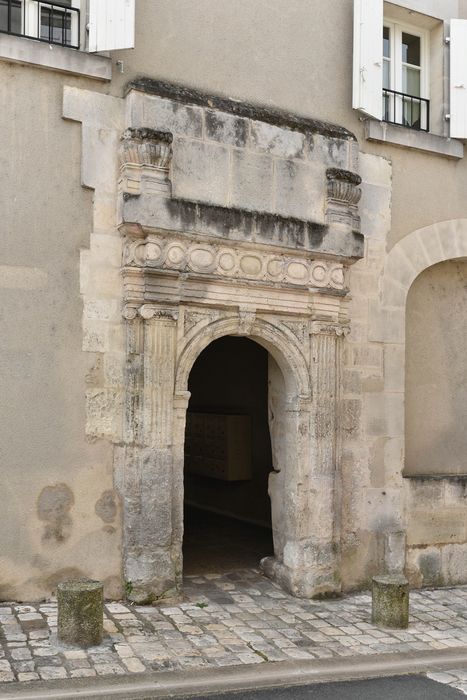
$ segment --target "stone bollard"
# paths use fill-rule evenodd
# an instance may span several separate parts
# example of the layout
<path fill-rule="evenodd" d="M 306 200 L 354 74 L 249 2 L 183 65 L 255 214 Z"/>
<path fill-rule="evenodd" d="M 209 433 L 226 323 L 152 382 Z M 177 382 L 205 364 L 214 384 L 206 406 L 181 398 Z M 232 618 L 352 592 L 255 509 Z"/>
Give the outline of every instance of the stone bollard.
<path fill-rule="evenodd" d="M 407 629 L 409 621 L 409 587 L 407 579 L 401 575 L 394 574 L 374 577 L 372 581 L 372 622 L 375 626 L 397 629 Z"/>
<path fill-rule="evenodd" d="M 103 586 L 101 582 L 85 579 L 77 579 L 63 582 L 58 585 L 57 593 L 58 611 L 58 640 L 63 643 L 77 645 L 81 647 L 88 647 L 98 645 L 102 642 L 103 634 Z"/>

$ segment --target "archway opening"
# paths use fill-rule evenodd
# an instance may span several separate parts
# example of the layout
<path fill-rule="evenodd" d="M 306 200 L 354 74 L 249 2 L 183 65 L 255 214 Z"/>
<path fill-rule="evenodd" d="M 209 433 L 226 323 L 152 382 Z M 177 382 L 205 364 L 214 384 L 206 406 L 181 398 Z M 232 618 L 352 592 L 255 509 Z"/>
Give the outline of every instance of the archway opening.
<path fill-rule="evenodd" d="M 467 360 L 465 350 L 467 342 L 467 326 L 465 322 L 467 297 L 467 263 L 464 259 L 443 261 L 424 270 L 413 283 L 407 296 L 406 321 L 405 416 L 405 476 L 431 475 L 436 476 L 466 474 L 465 456 L 467 449 L 467 434 L 465 428 L 467 420 Z"/>
<path fill-rule="evenodd" d="M 273 467 L 273 460 L 268 415 L 268 377 L 272 366 L 278 367 L 267 351 L 254 341 L 241 337 L 226 336 L 212 342 L 198 357 L 191 370 L 188 385 L 191 396 L 187 413 L 185 440 L 184 493 L 185 499 L 183 556 L 185 574 L 219 573 L 257 566 L 261 558 L 272 555 L 274 551 L 271 524 L 271 504 L 268 492 L 268 480 Z"/>

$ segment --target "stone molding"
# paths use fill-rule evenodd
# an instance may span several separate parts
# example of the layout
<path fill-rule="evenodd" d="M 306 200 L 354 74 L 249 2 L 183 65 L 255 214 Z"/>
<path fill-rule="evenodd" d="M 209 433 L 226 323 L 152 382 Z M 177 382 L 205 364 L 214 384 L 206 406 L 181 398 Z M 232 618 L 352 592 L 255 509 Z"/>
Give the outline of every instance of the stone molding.
<path fill-rule="evenodd" d="M 256 280 L 276 284 L 296 285 L 321 289 L 344 290 L 344 269 L 342 264 L 326 260 L 314 260 L 307 257 L 293 256 L 279 252 L 267 252 L 258 248 L 249 248 L 225 244 L 221 242 L 187 240 L 177 236 L 149 235 L 143 240 L 130 240 L 125 245 L 123 259 L 124 266 L 135 266 L 144 269 L 149 275 L 152 270 L 162 270 L 201 274 L 232 279 Z"/>
<path fill-rule="evenodd" d="M 240 310 L 236 313 L 223 313 L 219 316 L 215 311 L 208 314 L 190 329 L 183 338 L 183 342 L 179 350 L 175 383 L 177 393 L 187 391 L 189 374 L 197 358 L 207 346 L 217 339 L 229 335 L 245 335 L 245 331 L 271 353 L 283 371 L 286 384 L 290 393 L 299 395 L 304 399 L 311 399 L 312 394 L 307 357 L 303 354 L 307 349 L 302 347 L 297 338 L 288 327 L 280 323 L 282 317 L 252 313 Z"/>

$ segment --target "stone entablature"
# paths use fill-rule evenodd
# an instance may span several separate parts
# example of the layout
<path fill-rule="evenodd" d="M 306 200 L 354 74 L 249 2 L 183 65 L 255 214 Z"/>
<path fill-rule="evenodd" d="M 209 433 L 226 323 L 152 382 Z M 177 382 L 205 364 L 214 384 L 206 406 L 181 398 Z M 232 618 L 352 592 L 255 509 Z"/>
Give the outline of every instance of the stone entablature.
<path fill-rule="evenodd" d="M 180 235 L 149 234 L 142 240 L 128 238 L 125 246 L 123 256 L 123 265 L 142 268 L 149 274 L 153 271 L 161 270 L 207 275 L 213 278 L 219 277 L 230 280 L 245 280 L 258 281 L 276 285 L 291 285 L 310 288 L 344 291 L 344 269 L 342 263 L 326 260 L 315 260 L 304 254 L 289 255 L 281 249 L 272 250 L 268 247 L 250 246 L 225 242 L 218 239 L 195 239 Z"/>
<path fill-rule="evenodd" d="M 160 87 L 161 95 L 156 94 L 159 83 L 140 81 L 129 86 L 127 97 L 127 130 L 123 138 L 120 157 L 122 167 L 121 190 L 126 196 L 120 212 L 122 223 L 138 223 L 147 228 L 153 228 L 157 217 L 159 228 L 210 233 L 215 226 L 221 229 L 217 234 L 232 237 L 261 229 L 282 229 L 281 242 L 287 247 L 290 227 L 300 234 L 291 247 L 302 245 L 326 254 L 358 259 L 363 254 L 357 205 L 359 200 L 358 147 L 352 134 L 344 129 L 246 105 L 243 110 L 233 101 L 216 99 L 189 91 L 190 103 L 181 103 L 181 93 L 173 85 L 171 94 L 166 85 Z M 154 202 L 152 196 L 157 190 L 162 194 L 160 179 L 147 169 L 169 168 L 166 194 L 170 202 Z M 163 165 L 154 162 L 153 151 L 163 149 L 162 142 L 171 137 L 171 163 L 168 144 Z M 135 185 L 127 172 L 135 169 L 135 160 L 142 170 Z M 130 195 L 142 195 L 137 202 Z"/>

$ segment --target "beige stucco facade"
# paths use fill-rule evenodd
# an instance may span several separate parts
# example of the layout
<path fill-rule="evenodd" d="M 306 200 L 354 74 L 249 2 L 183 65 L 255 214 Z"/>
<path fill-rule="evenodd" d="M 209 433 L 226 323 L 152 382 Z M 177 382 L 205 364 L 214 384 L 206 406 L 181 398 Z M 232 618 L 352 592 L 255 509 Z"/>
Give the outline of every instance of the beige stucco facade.
<path fill-rule="evenodd" d="M 59 580 L 74 574 L 103 579 L 107 596 L 151 601 L 182 589 L 184 439 L 190 370 L 212 341 L 227 336 L 251 338 L 269 352 L 269 421 L 273 467 L 269 479 L 275 556 L 263 562 L 264 571 L 297 595 L 309 596 L 365 587 L 374 573 L 405 570 L 413 586 L 467 582 L 467 530 L 465 445 L 464 268 L 467 251 L 467 171 L 462 142 L 447 138 L 446 43 L 450 17 L 467 18 L 466 2 L 415 0 L 386 4 L 391 17 L 413 11 L 431 35 L 433 124 L 431 135 L 373 123 L 351 108 L 353 0 L 185 1 L 136 0 L 136 48 L 100 57 L 63 48 L 46 57 L 39 42 L 0 34 L 1 234 L 0 274 L 1 472 L 0 599 L 39 599 L 50 595 Z M 436 450 L 428 453 L 426 443 L 436 427 Z"/>

